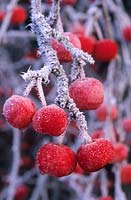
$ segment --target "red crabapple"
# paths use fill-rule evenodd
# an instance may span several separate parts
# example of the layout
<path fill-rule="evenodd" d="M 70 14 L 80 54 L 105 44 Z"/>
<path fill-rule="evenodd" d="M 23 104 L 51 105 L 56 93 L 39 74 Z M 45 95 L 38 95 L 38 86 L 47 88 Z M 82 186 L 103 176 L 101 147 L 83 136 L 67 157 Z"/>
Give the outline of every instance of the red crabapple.
<path fill-rule="evenodd" d="M 110 39 L 102 39 L 104 40 L 97 41 L 95 45 L 94 52 L 94 56 L 96 60 L 104 62 L 109 61 L 115 58 L 117 54 L 118 50 L 118 48 L 117 44 L 114 40 Z"/>
<path fill-rule="evenodd" d="M 105 197 L 102 197 L 98 200 L 113 200 L 111 196 L 103 196 Z"/>
<path fill-rule="evenodd" d="M 98 129 L 99 130 L 95 130 L 91 135 L 91 138 L 94 139 L 102 138 L 104 135 L 103 131 Z"/>
<path fill-rule="evenodd" d="M 127 132 L 131 132 L 131 118 L 124 118 L 122 122 L 123 129 Z"/>
<path fill-rule="evenodd" d="M 91 54 L 93 53 L 95 45 L 95 39 L 92 37 L 91 36 L 89 37 L 81 35 L 77 36 L 79 37 L 81 44 L 81 48 L 83 51 L 88 53 Z"/>
<path fill-rule="evenodd" d="M 59 42 L 54 39 L 52 39 L 51 42 L 51 44 L 54 50 L 56 50 L 58 58 L 60 62 L 70 62 L 72 61 L 72 57 L 69 51 L 65 49 L 65 47 Z M 70 32 L 64 32 L 63 35 L 69 38 L 69 40 L 72 44 L 74 47 L 81 49 L 81 44 L 79 38 L 77 36 Z"/>
<path fill-rule="evenodd" d="M 121 180 L 123 184 L 131 184 L 131 164 L 127 164 L 124 166 L 122 166 L 121 171 Z"/>
<path fill-rule="evenodd" d="M 131 41 L 131 26 L 127 26 L 123 28 L 122 32 L 123 36 L 126 41 Z"/>
<path fill-rule="evenodd" d="M 5 101 L 3 108 L 3 114 L 10 125 L 14 126 L 13 127 L 21 129 L 24 128 L 28 127 L 32 120 L 32 118 L 35 112 L 35 106 L 31 99 L 17 95 L 13 95 Z"/>
<path fill-rule="evenodd" d="M 81 35 L 84 35 L 85 30 L 84 26 L 80 23 L 77 22 L 72 24 L 69 26 L 70 33 L 71 32 L 74 34 L 78 35 L 78 38 L 80 34 Z M 81 38 L 79 38 L 79 39 L 80 39 Z"/>
<path fill-rule="evenodd" d="M 54 104 L 50 105 L 43 107 L 36 112 L 33 118 L 33 126 L 36 132 L 46 134 L 53 136 L 58 136 L 62 134 L 65 130 L 67 126 L 67 115 L 63 109 Z"/>
<path fill-rule="evenodd" d="M 24 7 L 20 6 L 16 6 L 13 10 L 13 13 L 11 19 L 11 24 L 16 25 L 18 25 L 24 23 L 27 18 L 27 13 Z"/>
<path fill-rule="evenodd" d="M 129 152 L 128 146 L 124 144 L 119 142 L 120 143 L 116 143 L 114 146 L 115 151 L 115 155 L 114 162 L 120 162 L 124 160 L 128 157 L 128 150 Z"/>
<path fill-rule="evenodd" d="M 17 187 L 15 193 L 14 200 L 23 200 L 27 199 L 27 197 L 29 193 L 29 188 L 25 185 L 21 185 Z"/>
<path fill-rule="evenodd" d="M 102 168 L 113 161 L 114 157 L 114 148 L 110 141 L 109 141 L 105 139 L 101 138 L 102 139 L 97 139 L 90 143 L 84 144 L 80 146 L 77 152 L 77 156 L 78 162 L 82 169 L 89 173 L 92 172 L 94 172 Z"/>
<path fill-rule="evenodd" d="M 109 117 L 110 115 L 111 120 L 116 120 L 118 116 L 118 111 L 116 106 L 115 105 L 111 105 L 108 109 L 108 106 L 104 104 L 103 104 L 96 110 L 95 115 L 96 113 L 96 118 L 100 121 L 105 121 L 108 115 L 108 111 L 109 113 Z M 108 110 L 109 108 L 109 112 Z"/>
<path fill-rule="evenodd" d="M 62 144 L 63 145 L 52 144 L 54 143 L 50 143 L 43 145 L 39 150 L 37 154 L 36 161 L 37 159 L 37 164 L 41 173 L 43 174 L 47 174 L 52 176 L 59 177 L 65 176 L 71 174 L 74 170 L 76 166 L 77 162 L 76 156 L 72 150 L 68 147 Z"/>
<path fill-rule="evenodd" d="M 69 88 L 69 92 L 70 96 L 74 101 L 79 109 L 82 110 L 87 110 L 96 109 L 102 104 L 104 97 L 104 89 L 102 83 L 98 80 L 94 78 L 85 78 L 81 79 L 78 79 L 71 83 L 71 84 Z"/>
<path fill-rule="evenodd" d="M 6 13 L 5 11 L 0 11 L 0 22 L 2 22 L 4 20 Z"/>

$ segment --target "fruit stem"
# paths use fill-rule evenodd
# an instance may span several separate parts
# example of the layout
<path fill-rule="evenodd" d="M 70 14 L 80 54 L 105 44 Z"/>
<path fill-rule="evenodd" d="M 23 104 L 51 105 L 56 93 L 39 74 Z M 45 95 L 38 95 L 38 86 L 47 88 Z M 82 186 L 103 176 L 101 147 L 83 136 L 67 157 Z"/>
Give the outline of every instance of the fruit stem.
<path fill-rule="evenodd" d="M 46 102 L 44 93 L 42 85 L 42 77 L 39 77 L 37 80 L 37 88 L 40 100 L 41 100 L 42 106 L 46 106 L 48 104 Z"/>

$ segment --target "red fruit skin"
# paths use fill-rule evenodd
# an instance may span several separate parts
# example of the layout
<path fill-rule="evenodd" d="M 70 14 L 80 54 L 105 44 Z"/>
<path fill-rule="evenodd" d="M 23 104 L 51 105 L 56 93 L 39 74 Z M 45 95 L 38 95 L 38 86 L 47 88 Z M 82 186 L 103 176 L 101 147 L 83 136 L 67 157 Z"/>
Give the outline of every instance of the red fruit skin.
<path fill-rule="evenodd" d="M 0 11 L 0 22 L 2 22 L 4 20 L 6 13 L 5 11 Z"/>
<path fill-rule="evenodd" d="M 110 117 L 113 121 L 117 119 L 118 115 L 118 111 L 116 106 L 114 105 L 113 104 L 110 108 L 110 111 L 106 110 L 108 109 L 108 106 L 103 104 L 96 110 L 95 115 L 96 113 L 96 118 L 100 121 L 105 121 L 108 115 L 108 111 L 110 116 Z"/>
<path fill-rule="evenodd" d="M 19 25 L 23 23 L 24 23 L 27 18 L 27 13 L 24 7 L 20 6 L 16 6 L 13 11 L 13 13 L 11 19 L 11 24 L 15 25 Z"/>
<path fill-rule="evenodd" d="M 34 117 L 33 118 L 33 126 L 36 132 L 44 134 L 47 134 L 53 136 L 58 136 L 62 134 L 65 130 L 67 126 L 67 115 L 64 110 L 54 104 L 51 105 L 43 107 L 35 113 Z"/>
<path fill-rule="evenodd" d="M 115 151 L 115 155 L 114 162 L 121 162 L 127 158 L 128 157 L 128 153 L 129 151 L 128 146 L 124 144 L 119 142 L 120 143 L 116 143 L 114 146 Z"/>
<path fill-rule="evenodd" d="M 96 130 L 91 134 L 91 138 L 94 139 L 102 138 L 104 135 L 103 131 L 101 130 Z"/>
<path fill-rule="evenodd" d="M 121 180 L 123 184 L 131 184 L 131 164 L 126 164 L 128 165 L 122 166 L 121 171 Z"/>
<path fill-rule="evenodd" d="M 88 53 L 91 54 L 93 53 L 95 45 L 95 39 L 94 38 L 90 36 L 91 37 L 82 36 L 84 35 L 80 35 L 77 37 L 79 37 L 81 44 L 81 48 L 83 51 Z"/>
<path fill-rule="evenodd" d="M 33 167 L 33 163 L 34 165 L 32 158 L 31 158 L 27 156 L 23 156 L 21 159 L 20 163 L 20 167 L 25 168 L 29 168 Z"/>
<path fill-rule="evenodd" d="M 73 173 L 81 174 L 84 174 L 84 170 L 82 169 L 78 163 L 77 164 L 75 170 L 74 169 Z"/>
<path fill-rule="evenodd" d="M 29 192 L 29 188 L 25 185 L 21 185 L 17 187 L 16 190 L 14 200 L 26 200 L 28 196 Z"/>
<path fill-rule="evenodd" d="M 69 87 L 69 92 L 70 96 L 74 101 L 79 109 L 82 110 L 87 110 L 96 109 L 102 104 L 104 97 L 104 89 L 102 83 L 98 80 L 94 78 L 86 78 L 82 79 L 78 79 L 71 83 L 71 85 Z"/>
<path fill-rule="evenodd" d="M 38 166 L 41 173 L 42 174 L 46 174 L 57 177 L 67 176 L 73 172 L 76 166 L 77 162 L 76 156 L 72 150 L 68 147 L 64 145 L 59 145 L 51 143 L 47 143 L 49 144 L 46 144 L 40 148 L 37 154 L 36 160 L 37 162 L 37 166 Z"/>
<path fill-rule="evenodd" d="M 124 27 L 124 28 L 122 32 L 123 36 L 126 41 L 131 41 L 131 26 L 128 26 Z"/>
<path fill-rule="evenodd" d="M 67 51 L 63 45 L 59 42 L 54 39 L 51 40 L 51 45 L 53 48 L 57 53 L 58 58 L 60 62 L 70 62 L 72 61 L 72 57 L 69 51 Z M 72 33 L 68 32 L 64 32 L 66 33 L 63 33 L 63 35 L 68 37 L 70 42 L 71 42 L 74 47 L 81 49 L 81 45 L 80 41 L 78 37 Z"/>
<path fill-rule="evenodd" d="M 118 50 L 118 48 L 117 43 L 113 40 L 109 39 L 105 39 L 103 40 L 97 41 L 95 45 L 94 52 L 94 56 L 97 61 L 99 61 L 104 62 L 109 61 L 115 58 L 117 54 Z"/>
<path fill-rule="evenodd" d="M 113 200 L 111 196 L 104 196 L 106 197 L 102 197 L 98 200 Z"/>
<path fill-rule="evenodd" d="M 114 148 L 110 141 L 109 141 L 105 139 L 101 138 L 102 139 L 97 139 L 90 143 L 85 144 L 85 145 L 80 146 L 80 147 L 77 152 L 77 156 L 78 162 L 82 169 L 86 172 L 91 173 L 89 172 L 94 172 L 102 168 L 113 161 L 114 159 Z"/>
<path fill-rule="evenodd" d="M 131 118 L 124 118 L 122 122 L 123 129 L 127 132 L 131 132 Z"/>
<path fill-rule="evenodd" d="M 74 34 L 79 35 L 77 36 L 81 35 L 84 35 L 85 29 L 83 25 L 77 22 L 72 24 L 69 26 L 69 31 L 73 33 Z M 79 39 L 80 39 L 80 38 L 79 37 Z"/>
<path fill-rule="evenodd" d="M 22 129 L 28 127 L 32 120 L 34 114 L 36 110 L 35 107 L 34 103 L 29 98 L 20 96 L 18 95 L 13 95 L 5 101 L 3 108 L 3 114 L 6 119 L 10 125 L 11 125 L 16 128 Z"/>
<path fill-rule="evenodd" d="M 76 2 L 76 0 L 64 0 L 60 3 L 62 3 L 62 5 L 74 5 Z M 53 0 L 47 0 L 47 3 L 52 3 Z"/>

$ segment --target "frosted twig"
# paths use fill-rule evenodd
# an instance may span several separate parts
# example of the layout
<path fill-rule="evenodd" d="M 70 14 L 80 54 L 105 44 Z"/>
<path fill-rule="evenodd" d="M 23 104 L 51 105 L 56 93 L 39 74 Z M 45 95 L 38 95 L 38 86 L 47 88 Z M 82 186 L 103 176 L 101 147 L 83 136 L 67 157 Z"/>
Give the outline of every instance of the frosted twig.
<path fill-rule="evenodd" d="M 119 164 L 115 164 L 113 171 L 114 171 L 115 177 L 115 185 L 114 183 L 115 190 L 115 194 L 114 199 L 117 200 L 127 200 L 125 193 L 122 191 L 121 183 L 121 179 L 120 172 L 121 166 Z"/>
<path fill-rule="evenodd" d="M 37 179 L 36 186 L 34 189 L 34 190 L 30 198 L 30 200 L 38 200 L 41 194 L 42 192 L 43 194 L 43 189 L 45 193 L 47 193 L 46 187 L 47 175 L 44 175 L 44 176 L 40 174 Z M 44 200 L 48 200 L 48 196 L 49 195 L 45 194 L 44 199 Z"/>
<path fill-rule="evenodd" d="M 11 172 L 9 176 L 9 184 L 8 191 L 7 200 L 13 200 L 14 198 L 15 190 L 17 182 L 18 174 L 19 167 L 20 161 L 20 134 L 21 134 L 19 130 L 20 129 L 13 129 L 13 147 L 12 145 L 13 156 L 12 167 Z"/>
<path fill-rule="evenodd" d="M 107 170 L 103 169 L 102 168 L 100 176 L 101 180 L 101 192 L 102 196 L 108 196 L 108 192 L 107 181 L 108 180 L 107 177 L 106 171 Z"/>

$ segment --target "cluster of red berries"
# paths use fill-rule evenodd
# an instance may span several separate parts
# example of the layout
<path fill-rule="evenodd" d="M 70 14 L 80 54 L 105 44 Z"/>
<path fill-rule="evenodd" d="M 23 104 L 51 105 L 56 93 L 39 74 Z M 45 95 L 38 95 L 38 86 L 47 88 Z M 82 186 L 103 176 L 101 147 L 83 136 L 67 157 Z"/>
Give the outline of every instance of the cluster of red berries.
<path fill-rule="evenodd" d="M 77 160 L 82 169 L 87 172 L 92 172 L 100 169 L 109 163 L 113 161 L 114 157 L 114 148 L 112 144 L 107 140 L 101 138 L 101 139 L 92 140 L 92 142 L 85 144 L 81 145 L 78 150 L 76 155 L 68 146 L 62 145 L 52 143 L 46 144 L 40 148 L 37 154 L 37 164 L 42 174 L 47 174 L 58 177 L 65 176 L 71 173 L 75 170 L 77 164 Z M 67 115 L 65 111 L 56 105 L 52 104 L 41 108 L 37 111 L 34 104 L 29 98 L 17 95 L 13 95 L 8 99 L 7 99 L 4 105 L 3 109 L 3 113 L 6 119 L 13 127 L 22 129 L 28 127 L 31 122 L 35 130 L 40 133 L 45 134 L 45 133 L 52 136 L 58 136 L 62 134 L 66 130 L 67 124 Z M 82 80 L 76 80 L 79 82 L 78 86 L 73 83 L 70 88 L 70 91 L 77 90 L 77 87 L 79 92 L 81 85 L 85 87 L 84 91 L 88 90 L 88 94 L 83 95 L 85 102 L 80 102 L 84 104 L 84 106 L 79 108 L 86 109 L 94 109 L 99 106 L 103 99 L 103 88 L 101 83 L 93 78 L 89 78 Z M 96 97 L 96 93 L 95 89 L 99 91 L 99 98 Z M 81 101 L 81 99 L 78 100 L 79 94 L 77 97 L 77 102 Z M 86 89 L 86 84 L 88 85 L 89 81 L 89 85 Z M 75 101 L 75 94 L 73 97 Z M 87 97 L 87 102 L 85 101 Z M 89 97 L 86 96 L 89 94 Z"/>
<path fill-rule="evenodd" d="M 20 6 L 15 6 L 17 7 L 14 7 L 11 18 L 10 23 L 13 25 L 19 25 L 25 22 L 27 18 L 27 13 L 24 7 Z M 4 21 L 2 20 L 4 19 L 6 15 L 6 11 L 0 11 L 0 21 Z"/>
<path fill-rule="evenodd" d="M 97 61 L 104 62 L 109 61 L 115 58 L 118 52 L 118 48 L 117 44 L 114 40 L 110 39 L 97 40 L 93 37 L 89 36 L 88 37 L 81 34 L 76 35 L 76 34 L 69 32 L 64 32 L 63 35 L 67 37 L 74 47 L 79 48 L 77 49 L 82 49 L 83 51 L 93 55 L 93 56 Z M 65 49 L 65 47 L 59 42 L 54 39 L 52 39 L 51 42 L 51 44 L 53 48 L 57 53 L 58 58 L 60 62 L 72 62 L 72 57 L 69 51 Z"/>

